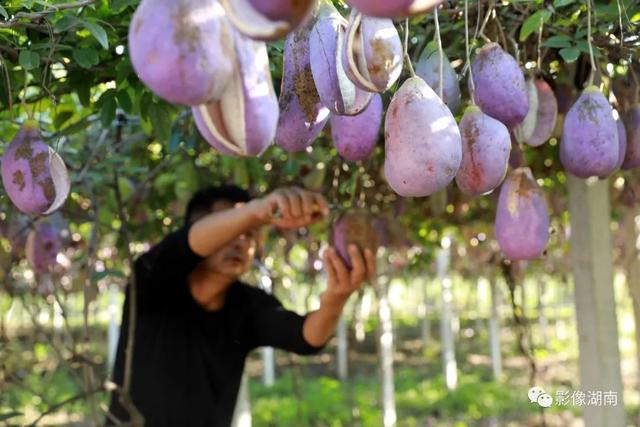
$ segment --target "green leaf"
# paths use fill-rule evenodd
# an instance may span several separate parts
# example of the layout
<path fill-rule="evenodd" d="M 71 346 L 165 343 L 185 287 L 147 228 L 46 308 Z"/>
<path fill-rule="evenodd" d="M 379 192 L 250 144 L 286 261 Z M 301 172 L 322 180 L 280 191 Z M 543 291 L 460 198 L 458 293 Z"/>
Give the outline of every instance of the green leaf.
<path fill-rule="evenodd" d="M 107 277 L 111 276 L 121 278 L 126 278 L 125 274 L 121 271 L 117 270 L 106 269 L 106 270 L 99 272 L 94 272 L 92 279 L 96 282 Z"/>
<path fill-rule="evenodd" d="M 554 4 L 553 4 L 555 8 L 563 7 L 571 4 L 574 3 L 575 0 L 554 0 Z"/>
<path fill-rule="evenodd" d="M 530 34 L 539 31 L 541 23 L 545 23 L 549 20 L 552 15 L 552 13 L 546 9 L 542 9 L 529 16 L 524 22 L 521 28 L 520 35 L 519 37 L 521 42 L 526 41 Z"/>
<path fill-rule="evenodd" d="M 79 49 L 73 49 L 72 56 L 77 63 L 83 68 L 89 68 L 99 63 L 99 57 L 97 53 L 94 49 L 86 48 L 81 48 Z"/>
<path fill-rule="evenodd" d="M 9 17 L 8 14 L 4 8 L 5 7 L 0 6 L 0 15 L 2 15 L 6 21 L 7 19 L 8 21 Z"/>
<path fill-rule="evenodd" d="M 61 17 L 54 25 L 54 33 L 57 34 L 67 31 L 73 27 L 79 24 L 81 22 L 76 17 L 70 14 L 66 14 Z"/>
<path fill-rule="evenodd" d="M 582 52 L 589 54 L 590 54 L 589 46 L 587 42 L 588 41 L 583 40 L 576 42 L 576 48 Z M 593 46 L 593 51 L 594 57 L 599 57 L 600 55 L 599 51 L 597 46 Z"/>
<path fill-rule="evenodd" d="M 30 70 L 38 67 L 40 63 L 40 55 L 36 52 L 28 50 L 22 50 L 19 55 L 19 63 L 22 68 L 26 70 Z"/>
<path fill-rule="evenodd" d="M 139 0 L 113 0 L 111 4 L 111 9 L 115 11 L 119 11 L 125 7 L 137 5 L 139 2 Z"/>
<path fill-rule="evenodd" d="M 109 46 L 107 33 L 104 28 L 100 25 L 94 22 L 83 20 L 82 23 L 83 25 L 93 36 L 102 46 L 104 49 L 108 49 Z"/>
<path fill-rule="evenodd" d="M 151 103 L 148 108 L 149 120 L 150 120 L 153 133 L 162 141 L 166 141 L 170 139 L 171 133 L 171 122 L 168 109 L 164 104 L 155 103 Z"/>
<path fill-rule="evenodd" d="M 115 97 L 108 97 L 104 102 L 101 109 L 100 116 L 101 123 L 103 127 L 110 127 L 112 123 L 115 118 L 116 114 L 117 103 L 116 102 Z"/>
<path fill-rule="evenodd" d="M 60 129 L 72 116 L 73 118 L 74 112 L 72 111 L 63 111 L 57 114 L 56 114 L 55 118 L 53 122 L 55 130 L 56 129 Z"/>
<path fill-rule="evenodd" d="M 580 51 L 576 48 L 564 48 L 559 51 L 560 56 L 566 61 L 569 62 L 573 62 L 577 60 L 580 55 Z"/>
<path fill-rule="evenodd" d="M 119 90 L 116 94 L 116 98 L 120 107 L 126 112 L 130 114 L 134 113 L 133 112 L 133 106 L 131 98 L 126 90 Z"/>
<path fill-rule="evenodd" d="M 543 46 L 553 48 L 568 48 L 572 46 L 571 39 L 570 37 L 563 35 L 556 35 L 558 36 L 553 36 L 549 38 L 542 43 Z"/>

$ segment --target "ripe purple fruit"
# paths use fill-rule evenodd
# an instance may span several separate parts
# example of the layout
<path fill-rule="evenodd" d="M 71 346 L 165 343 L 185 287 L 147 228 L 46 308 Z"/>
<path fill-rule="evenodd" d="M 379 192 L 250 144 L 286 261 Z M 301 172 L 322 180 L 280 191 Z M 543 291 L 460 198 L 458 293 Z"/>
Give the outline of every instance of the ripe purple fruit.
<path fill-rule="evenodd" d="M 26 256 L 35 272 L 42 274 L 48 273 L 57 262 L 57 255 L 61 248 L 60 232 L 58 228 L 46 222 L 42 222 L 37 225 L 35 229 L 31 231 L 27 239 L 26 246 Z"/>
<path fill-rule="evenodd" d="M 350 16 L 343 47 L 342 64 L 349 79 L 362 90 L 382 93 L 391 87 L 398 79 L 402 70 L 403 58 L 403 48 L 397 31 L 391 19 L 374 18 L 363 15 L 353 10 Z"/>
<path fill-rule="evenodd" d="M 420 77 L 438 94 L 440 93 L 440 56 L 437 44 L 434 42 L 429 42 L 415 65 L 415 72 Z M 461 101 L 461 96 L 458 77 L 455 71 L 451 65 L 448 58 L 444 54 L 443 69 L 443 92 L 444 102 L 454 114 L 458 111 Z"/>
<path fill-rule="evenodd" d="M 475 196 L 487 193 L 498 187 L 505 177 L 508 167 L 511 148 L 511 140 L 507 128 L 500 122 L 483 113 L 477 106 L 471 106 L 466 111 L 459 125 L 462 141 L 462 162 L 456 178 L 456 183 L 463 193 Z"/>
<path fill-rule="evenodd" d="M 626 130 L 626 139 L 627 145 L 625 158 L 622 167 L 624 169 L 631 169 L 640 167 L 640 105 L 636 104 L 627 111 L 624 116 L 624 123 Z"/>
<path fill-rule="evenodd" d="M 37 123 L 33 121 L 26 121 L 7 148 L 2 159 L 1 169 L 3 185 L 9 197 L 15 206 L 22 212 L 33 215 L 48 215 L 59 209 L 64 203 L 70 191 L 70 181 L 66 167 L 59 155 L 41 139 Z"/>
<path fill-rule="evenodd" d="M 477 51 L 477 54 L 472 64 L 473 80 L 475 88 L 475 101 L 483 112 L 500 121 L 512 130 L 523 121 L 529 109 L 528 93 L 523 73 L 515 59 L 507 53 L 496 43 L 490 43 Z"/>
<path fill-rule="evenodd" d="M 303 23 L 309 17 L 315 6 L 317 0 L 219 0 L 226 12 L 229 19 L 240 32 L 255 40 L 268 41 L 284 37 Z"/>
<path fill-rule="evenodd" d="M 537 90 L 538 105 L 535 125 L 533 133 L 529 139 L 525 142 L 532 147 L 536 147 L 540 146 L 550 139 L 555 128 L 558 115 L 558 105 L 552 89 L 544 80 L 539 79 L 534 82 Z"/>
<path fill-rule="evenodd" d="M 383 106 L 380 94 L 374 94 L 372 100 L 366 109 L 356 116 L 347 116 L 331 115 L 331 125 L 333 141 L 334 145 L 341 156 L 347 160 L 352 161 L 363 160 L 371 155 L 379 138 L 379 131 L 383 115 Z"/>
<path fill-rule="evenodd" d="M 309 39 L 310 33 L 316 21 L 314 17 L 302 27 L 288 35 L 285 43 L 283 73 L 279 105 L 281 111 L 275 139 L 276 144 L 290 152 L 297 152 L 305 150 L 313 141 L 322 130 L 329 118 L 329 110 L 322 103 L 315 85 L 311 69 Z"/>
<path fill-rule="evenodd" d="M 525 167 L 514 170 L 506 179 L 501 189 L 498 201 L 496 221 L 496 237 L 500 247 L 505 256 L 512 260 L 532 260 L 541 256 L 546 248 L 549 238 L 549 228 L 550 222 L 546 202 L 543 194 L 535 181 L 530 169 Z"/>
<path fill-rule="evenodd" d="M 235 61 L 238 71 L 233 77 L 220 101 L 213 101 L 193 108 L 194 116 L 199 129 L 204 138 L 215 148 L 221 149 L 222 153 L 240 156 L 257 156 L 263 153 L 272 142 L 275 135 L 279 114 L 278 103 L 272 83 L 267 52 L 265 43 L 252 40 L 234 30 Z"/>
<path fill-rule="evenodd" d="M 434 8 L 443 2 L 443 0 L 347 0 L 348 4 L 364 14 L 370 16 L 392 18 L 401 18 L 423 14 Z"/>
<path fill-rule="evenodd" d="M 397 194 L 407 197 L 425 197 L 446 187 L 455 177 L 461 164 L 462 154 L 460 131 L 452 114 L 435 92 L 420 77 L 413 77 L 406 80 L 394 96 L 386 113 L 385 130 L 385 158 L 384 171 L 385 177 L 390 186 Z"/>
<path fill-rule="evenodd" d="M 235 70 L 232 60 L 232 43 L 231 29 L 224 12 L 217 0 L 142 0 L 133 17 L 129 30 L 129 47 L 132 64 L 141 81 L 160 97 L 172 103 L 191 105 L 199 105 L 221 97 Z"/>
<path fill-rule="evenodd" d="M 364 210 L 354 209 L 345 212 L 338 216 L 333 223 L 331 235 L 332 244 L 348 268 L 351 269 L 353 265 L 348 250 L 349 245 L 354 244 L 362 251 L 369 248 L 375 255 L 378 247 L 378 237 L 372 223 L 373 220 L 368 212 Z"/>
<path fill-rule="evenodd" d="M 612 107 L 596 86 L 588 86 L 567 113 L 563 126 L 563 133 L 560 145 L 560 159 L 565 169 L 570 173 L 579 178 L 587 178 L 591 176 L 606 177 L 615 171 L 619 156 L 619 147 L 617 126 L 613 114 Z"/>
<path fill-rule="evenodd" d="M 627 148 L 627 138 L 625 126 L 621 118 L 618 114 L 618 118 L 616 120 L 616 124 L 618 133 L 619 151 L 619 156 L 618 161 L 616 165 L 616 170 L 620 169 L 625 159 Z"/>

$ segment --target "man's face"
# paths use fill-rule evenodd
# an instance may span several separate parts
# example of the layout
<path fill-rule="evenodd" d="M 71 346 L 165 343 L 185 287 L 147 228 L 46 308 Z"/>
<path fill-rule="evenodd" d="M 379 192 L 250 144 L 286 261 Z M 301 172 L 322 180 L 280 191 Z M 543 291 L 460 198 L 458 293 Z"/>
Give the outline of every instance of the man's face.
<path fill-rule="evenodd" d="M 226 276 L 234 280 L 241 276 L 251 268 L 258 242 L 259 229 L 253 229 L 239 236 L 203 261 L 205 267 L 208 271 Z M 212 211 L 215 212 L 234 208 L 234 203 L 227 201 L 216 201 L 213 206 Z"/>

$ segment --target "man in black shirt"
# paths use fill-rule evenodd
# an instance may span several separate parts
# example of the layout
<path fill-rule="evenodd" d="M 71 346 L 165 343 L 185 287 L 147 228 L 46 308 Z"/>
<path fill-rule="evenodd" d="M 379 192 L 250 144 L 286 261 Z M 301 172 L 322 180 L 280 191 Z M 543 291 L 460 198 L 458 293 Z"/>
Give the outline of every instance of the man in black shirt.
<path fill-rule="evenodd" d="M 316 353 L 324 346 L 334 332 L 342 310 L 349 297 L 375 272 L 375 256 L 367 249 L 363 255 L 355 245 L 349 249 L 353 267 L 349 271 L 334 249 L 328 247 L 323 258 L 327 276 L 327 288 L 321 296 L 319 309 L 304 316 L 285 310 L 276 298 L 257 288 L 241 283 L 238 278 L 250 269 L 255 254 L 259 227 L 273 225 L 283 228 L 298 228 L 312 224 L 328 214 L 327 203 L 321 195 L 296 188 L 280 189 L 262 198 L 251 199 L 246 191 L 232 186 L 208 188 L 197 193 L 189 203 L 184 227 L 172 233 L 137 260 L 134 264 L 137 295 L 135 341 L 132 363 L 131 398 L 135 406 L 144 417 L 146 426 L 230 426 L 247 353 L 258 347 L 271 346 L 304 355 Z M 129 289 L 127 289 L 120 337 L 114 370 L 114 382 L 122 387 L 125 368 L 125 352 L 129 327 Z M 122 405 L 118 393 L 113 392 L 110 413 L 120 421 L 129 420 L 129 415 Z"/>

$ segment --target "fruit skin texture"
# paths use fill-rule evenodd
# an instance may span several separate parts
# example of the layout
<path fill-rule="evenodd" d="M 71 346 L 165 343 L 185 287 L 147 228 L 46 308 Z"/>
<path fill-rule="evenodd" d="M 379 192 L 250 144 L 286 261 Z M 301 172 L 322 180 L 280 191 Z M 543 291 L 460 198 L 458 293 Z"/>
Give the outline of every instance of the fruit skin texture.
<path fill-rule="evenodd" d="M 420 77 L 413 77 L 406 80 L 394 96 L 386 113 L 385 132 L 385 158 L 384 171 L 385 177 L 391 188 L 398 194 L 405 197 L 424 197 L 434 193 L 445 187 L 453 180 L 459 169 L 462 158 L 461 135 L 453 115 L 434 91 Z"/>
<path fill-rule="evenodd" d="M 535 126 L 532 136 L 525 142 L 532 147 L 536 147 L 540 146 L 550 139 L 552 135 L 556 125 L 558 114 L 558 104 L 552 88 L 543 80 L 539 79 L 535 81 L 538 98 L 538 105 Z"/>
<path fill-rule="evenodd" d="M 640 167 L 640 105 L 636 104 L 627 111 L 624 116 L 624 123 L 626 130 L 626 141 L 627 145 L 625 158 L 621 168 L 626 169 L 631 169 Z"/>
<path fill-rule="evenodd" d="M 347 0 L 347 3 L 354 8 L 366 15 L 378 17 L 395 18 L 400 18 L 418 15 L 426 12 L 441 4 L 444 0 Z"/>
<path fill-rule="evenodd" d="M 565 169 L 573 175 L 580 178 L 587 178 L 591 176 L 606 177 L 615 171 L 619 156 L 619 147 L 617 126 L 613 114 L 612 108 L 601 92 L 594 85 L 586 88 L 566 115 L 563 126 L 563 133 L 560 145 L 560 160 Z"/>
<path fill-rule="evenodd" d="M 498 201 L 496 221 L 496 237 L 500 247 L 505 256 L 512 260 L 532 260 L 541 256 L 546 248 L 549 238 L 549 217 L 546 202 L 543 194 L 537 185 L 529 168 L 518 168 L 509 175 L 502 186 Z"/>
<path fill-rule="evenodd" d="M 401 74 L 403 61 L 403 47 L 398 33 L 392 20 L 365 16 L 354 10 L 350 13 L 349 22 L 343 44 L 342 59 L 342 64 L 348 78 L 361 89 L 372 92 L 385 92 L 395 83 Z"/>
<path fill-rule="evenodd" d="M 284 54 L 283 74 L 279 104 L 281 110 L 275 140 L 276 144 L 289 152 L 297 152 L 305 150 L 321 132 L 329 118 L 329 110 L 322 104 L 313 79 L 311 68 L 309 38 L 312 29 L 316 22 L 314 17 L 302 27 L 289 35 L 285 41 Z"/>
<path fill-rule="evenodd" d="M 511 140 L 507 128 L 500 122 L 485 114 L 478 107 L 469 107 L 460 122 L 459 126 L 462 139 L 462 161 L 460 169 L 456 177 L 456 182 L 461 191 L 468 195 L 480 195 L 491 191 L 498 187 L 506 175 L 511 149 Z"/>
<path fill-rule="evenodd" d="M 323 4 L 320 9 L 319 15 L 309 37 L 311 71 L 321 101 L 333 114 L 348 115 L 355 115 L 362 111 L 370 102 L 371 94 L 356 87 L 347 76 L 342 65 L 342 51 L 346 34 L 347 22 L 331 4 Z"/>
<path fill-rule="evenodd" d="M 623 121 L 621 117 L 616 118 L 616 124 L 618 133 L 619 151 L 619 157 L 618 161 L 616 165 L 616 170 L 620 169 L 623 164 L 627 150 L 627 136 L 625 126 Z"/>
<path fill-rule="evenodd" d="M 434 42 L 429 42 L 415 65 L 415 72 L 420 77 L 433 89 L 436 94 L 439 94 L 440 80 L 440 57 L 437 44 Z M 461 94 L 459 84 L 458 77 L 449 60 L 445 54 L 443 65 L 443 90 L 444 102 L 454 114 L 459 110 L 461 102 Z"/>
<path fill-rule="evenodd" d="M 27 120 L 7 148 L 2 159 L 1 170 L 3 185 L 9 197 L 15 206 L 24 213 L 34 215 L 49 214 L 56 210 L 64 203 L 69 191 L 69 178 L 64 164 L 57 154 L 41 139 L 37 123 Z"/>
<path fill-rule="evenodd" d="M 40 222 L 35 229 L 31 231 L 27 239 L 26 248 L 26 252 L 27 258 L 35 271 L 42 274 L 48 273 L 53 266 L 57 263 L 56 259 L 57 255 L 61 248 L 61 243 L 59 229 L 51 224 L 44 222 Z"/>
<path fill-rule="evenodd" d="M 316 4 L 316 0 L 218 0 L 225 9 L 227 18 L 241 33 L 255 40 L 266 41 L 272 41 L 282 38 L 301 25 L 311 14 Z"/>
<path fill-rule="evenodd" d="M 225 153 L 231 152 L 240 156 L 258 156 L 266 150 L 275 136 L 279 114 L 278 103 L 272 83 L 267 52 L 265 43 L 252 40 L 234 30 L 234 43 L 238 69 L 220 101 L 215 101 L 193 108 L 196 123 L 204 137 L 215 147 L 225 146 Z"/>
<path fill-rule="evenodd" d="M 350 270 L 353 266 L 348 251 L 348 247 L 351 243 L 357 245 L 361 251 L 369 248 L 375 256 L 379 245 L 377 234 L 373 226 L 373 219 L 369 213 L 365 210 L 357 209 L 353 209 L 340 214 L 335 220 L 332 225 L 331 240 L 332 244 L 346 265 Z"/>
<path fill-rule="evenodd" d="M 362 112 L 355 116 L 349 116 L 331 115 L 331 125 L 333 142 L 339 154 L 345 159 L 351 161 L 363 160 L 371 155 L 379 138 L 379 132 L 382 121 L 383 113 L 383 104 L 380 94 L 374 94 L 372 100 L 367 108 Z"/>
<path fill-rule="evenodd" d="M 143 0 L 135 12 L 129 28 L 129 50 L 132 64 L 139 78 L 156 94 L 169 102 L 194 106 L 205 103 L 212 99 L 219 99 L 235 71 L 233 66 L 231 48 L 232 44 L 230 26 L 224 16 L 224 11 L 218 2 L 214 0 Z"/>
<path fill-rule="evenodd" d="M 474 98 L 476 103 L 485 113 L 506 125 L 509 129 L 513 129 L 523 121 L 529 111 L 529 102 L 527 89 L 523 73 L 515 59 L 507 53 L 496 43 L 490 43 L 478 50 L 477 54 L 472 63 L 473 81 L 475 88 Z"/>

